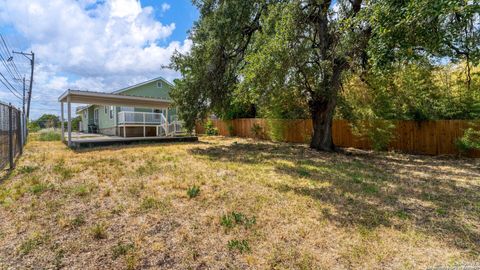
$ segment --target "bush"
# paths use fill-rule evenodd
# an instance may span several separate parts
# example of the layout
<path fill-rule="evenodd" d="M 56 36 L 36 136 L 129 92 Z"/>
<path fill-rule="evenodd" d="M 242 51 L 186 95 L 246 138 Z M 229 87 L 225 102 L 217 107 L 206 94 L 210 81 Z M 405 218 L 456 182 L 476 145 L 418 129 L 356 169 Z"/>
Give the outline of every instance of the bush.
<path fill-rule="evenodd" d="M 213 136 L 218 135 L 219 133 L 217 128 L 216 128 L 211 120 L 208 120 L 206 124 L 205 125 L 205 131 L 206 135 Z"/>
<path fill-rule="evenodd" d="M 59 141 L 61 140 L 61 136 L 60 131 L 59 131 L 52 129 L 44 129 L 46 130 L 41 130 L 39 133 L 38 140 L 41 141 Z"/>
<path fill-rule="evenodd" d="M 352 126 L 354 135 L 368 138 L 372 145 L 372 149 L 379 151 L 386 150 L 393 136 L 393 132 L 396 126 L 391 121 L 375 119 L 376 120 L 358 121 L 353 121 Z"/>
<path fill-rule="evenodd" d="M 285 141 L 285 135 L 284 137 L 285 128 L 284 121 L 283 121 L 279 119 L 268 119 L 269 133 L 271 134 L 269 134 L 272 141 L 280 142 Z"/>
<path fill-rule="evenodd" d="M 263 128 L 258 124 L 256 123 L 255 122 L 251 128 L 251 132 L 253 133 L 255 139 L 256 138 L 262 138 L 264 137 L 263 134 L 264 136 Z"/>
<path fill-rule="evenodd" d="M 456 145 L 460 152 L 465 153 L 471 150 L 479 150 L 480 148 L 480 130 L 476 130 L 472 128 L 467 128 L 464 132 L 463 136 L 459 139 L 456 141 Z"/>

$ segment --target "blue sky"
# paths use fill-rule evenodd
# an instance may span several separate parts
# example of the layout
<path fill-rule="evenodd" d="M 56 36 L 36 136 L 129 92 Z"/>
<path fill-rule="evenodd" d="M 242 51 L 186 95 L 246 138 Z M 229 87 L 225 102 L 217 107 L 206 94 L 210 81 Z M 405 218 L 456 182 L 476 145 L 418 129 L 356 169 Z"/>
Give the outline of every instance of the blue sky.
<path fill-rule="evenodd" d="M 190 50 L 191 42 L 186 34 L 198 17 L 198 12 L 189 0 L 167 0 L 163 1 L 145 0 L 85 0 L 0 0 L 0 32 L 7 40 L 9 46 L 16 50 L 35 51 L 36 59 L 32 105 L 32 119 L 44 113 L 59 114 L 58 96 L 68 88 L 98 91 L 111 91 L 158 76 L 162 76 L 169 80 L 179 77 L 178 73 L 161 67 L 169 64 L 170 57 L 176 50 L 185 53 Z M 0 100 L 18 105 L 21 102 L 0 84 Z M 21 73 L 28 73 L 28 61 L 19 56 L 13 56 Z M 8 74 L 4 67 L 0 65 L 0 73 Z M 15 85 L 19 90 L 21 85 Z"/>

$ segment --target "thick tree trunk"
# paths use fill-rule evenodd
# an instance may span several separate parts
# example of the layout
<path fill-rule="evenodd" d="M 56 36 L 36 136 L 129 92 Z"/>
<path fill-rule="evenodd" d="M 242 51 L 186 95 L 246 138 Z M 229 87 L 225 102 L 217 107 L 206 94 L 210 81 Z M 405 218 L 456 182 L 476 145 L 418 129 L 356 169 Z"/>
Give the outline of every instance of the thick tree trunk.
<path fill-rule="evenodd" d="M 332 130 L 333 118 L 334 110 L 336 106 L 336 97 L 331 97 L 326 100 L 322 102 L 314 102 L 311 106 L 311 111 L 313 126 L 313 133 L 310 145 L 311 148 L 322 151 L 335 151 L 335 146 L 333 142 Z"/>

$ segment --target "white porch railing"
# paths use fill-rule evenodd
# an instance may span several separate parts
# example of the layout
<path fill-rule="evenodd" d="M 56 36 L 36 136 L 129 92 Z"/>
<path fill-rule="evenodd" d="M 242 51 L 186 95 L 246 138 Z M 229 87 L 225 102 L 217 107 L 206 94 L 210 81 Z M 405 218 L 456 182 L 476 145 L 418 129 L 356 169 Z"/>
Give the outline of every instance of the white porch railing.
<path fill-rule="evenodd" d="M 151 125 L 163 125 L 167 122 L 163 114 L 161 113 L 138 112 L 133 112 L 123 111 L 118 113 L 118 124 L 123 125 L 128 124 L 132 125 L 133 124 L 144 125 L 142 124 Z"/>
<path fill-rule="evenodd" d="M 118 125 L 128 126 L 131 125 L 140 126 L 144 126 L 144 135 L 145 133 L 145 126 L 157 126 L 157 136 L 173 136 L 177 134 L 184 133 L 183 126 L 183 122 L 178 121 L 176 117 L 170 122 L 168 122 L 165 116 L 161 113 L 137 112 L 124 111 L 118 113 Z M 126 136 L 125 129 L 123 135 Z"/>

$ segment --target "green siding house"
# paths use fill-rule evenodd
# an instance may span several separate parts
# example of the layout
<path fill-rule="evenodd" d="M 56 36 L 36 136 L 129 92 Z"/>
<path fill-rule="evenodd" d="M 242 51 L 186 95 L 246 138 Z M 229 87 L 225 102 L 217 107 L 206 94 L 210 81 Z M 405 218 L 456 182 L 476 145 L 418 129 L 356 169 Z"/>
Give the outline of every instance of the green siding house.
<path fill-rule="evenodd" d="M 177 119 L 177 109 L 166 106 L 157 108 L 141 107 L 127 107 L 120 104 L 116 106 L 91 104 L 90 105 L 77 108 L 77 114 L 81 116 L 80 131 L 86 133 L 99 133 L 107 135 L 129 137 L 152 136 L 156 136 L 169 135 L 168 125 L 173 123 L 181 127 L 181 123 Z M 171 101 L 169 94 L 172 84 L 163 78 L 159 77 L 154 79 L 112 92 L 111 94 L 136 97 L 146 97 Z M 173 129 L 179 129 L 175 125 Z"/>

